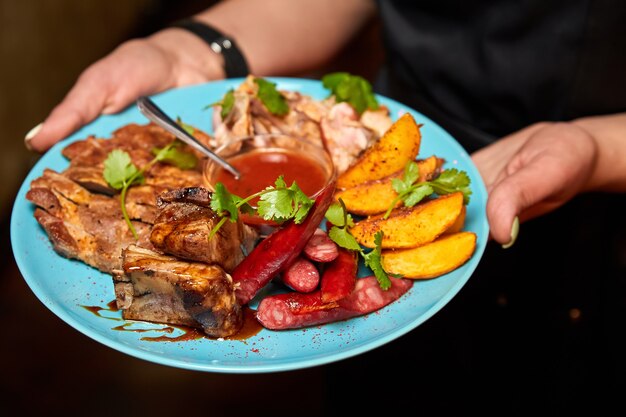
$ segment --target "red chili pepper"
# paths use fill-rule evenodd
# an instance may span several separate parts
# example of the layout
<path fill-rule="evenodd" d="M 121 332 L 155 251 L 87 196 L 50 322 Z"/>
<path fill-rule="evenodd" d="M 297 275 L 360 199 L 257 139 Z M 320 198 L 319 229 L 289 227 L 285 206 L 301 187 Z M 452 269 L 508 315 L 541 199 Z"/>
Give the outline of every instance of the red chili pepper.
<path fill-rule="evenodd" d="M 317 197 L 306 218 L 302 223 L 298 224 L 292 221 L 283 227 L 275 231 L 254 248 L 250 253 L 233 271 L 231 275 L 235 283 L 239 285 L 236 294 L 238 302 L 242 305 L 247 303 L 267 284 L 279 273 L 290 265 L 300 254 L 304 247 L 319 225 L 332 201 L 336 183 L 333 181 L 326 186 Z"/>
<path fill-rule="evenodd" d="M 353 291 L 356 282 L 358 263 L 357 253 L 343 248 L 339 248 L 339 253 L 337 258 L 328 264 L 326 269 L 323 274 L 321 280 L 321 300 L 326 303 L 337 301 L 346 297 Z"/>

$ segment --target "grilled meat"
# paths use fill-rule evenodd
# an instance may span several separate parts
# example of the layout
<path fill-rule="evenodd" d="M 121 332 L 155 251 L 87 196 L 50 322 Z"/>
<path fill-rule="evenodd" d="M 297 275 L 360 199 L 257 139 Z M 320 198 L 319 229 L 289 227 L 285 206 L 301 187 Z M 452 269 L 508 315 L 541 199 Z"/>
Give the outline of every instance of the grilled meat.
<path fill-rule="evenodd" d="M 327 147 L 338 174 L 344 172 L 358 157 L 364 150 L 381 136 L 392 123 L 387 106 L 382 106 L 375 110 L 367 110 L 360 116 L 351 105 L 345 102 L 337 103 L 333 97 L 320 101 L 293 91 L 280 91 L 289 106 L 288 113 L 280 116 L 272 114 L 257 96 L 257 88 L 254 77 L 250 75 L 234 92 L 234 108 L 223 121 L 220 106 L 214 107 L 213 126 L 215 134 L 215 142 L 217 146 L 228 143 L 234 139 L 253 135 L 274 134 L 279 133 L 303 139 Z"/>
<path fill-rule="evenodd" d="M 360 122 L 358 114 L 351 105 L 345 102 L 341 102 L 332 106 L 328 112 L 322 119 L 320 123 L 323 136 L 327 147 L 332 157 L 336 169 L 339 174 L 344 172 L 371 143 L 376 140 L 378 136 L 371 130 L 367 128 Z"/>
<path fill-rule="evenodd" d="M 243 322 L 241 306 L 236 302 L 232 278 L 219 266 L 200 263 L 182 261 L 174 257 L 161 255 L 155 252 L 130 244 L 123 252 L 123 269 L 113 275 L 117 305 L 122 311 L 123 319 L 141 320 L 202 328 L 207 335 L 213 337 L 227 337 L 239 331 Z"/>
<path fill-rule="evenodd" d="M 165 146 L 175 138 L 154 124 L 140 125 L 131 124 L 114 131 L 112 139 L 99 139 L 92 137 L 72 143 L 63 149 L 62 153 L 70 162 L 69 167 L 61 173 L 46 168 L 42 176 L 33 180 L 26 198 L 37 206 L 34 215 L 49 236 L 55 250 L 64 257 L 80 260 L 106 273 L 121 268 L 121 250 L 131 243 L 150 249 L 154 249 L 149 239 L 151 227 L 155 220 L 158 211 L 156 203 L 159 194 L 178 188 L 202 184 L 201 170 L 182 170 L 170 165 L 159 163 L 153 164 L 145 174 L 145 183 L 130 188 L 126 197 L 126 209 L 140 238 L 136 242 L 122 216 L 118 192 L 109 187 L 103 177 L 104 161 L 112 149 L 122 149 L 128 153 L 136 166 L 142 166 L 154 158 L 153 149 Z M 196 132 L 196 136 L 208 142 L 207 135 Z"/>
<path fill-rule="evenodd" d="M 211 194 L 207 189 L 199 187 L 192 187 L 170 191 L 159 196 L 158 201 L 159 212 L 155 220 L 150 237 L 152 244 L 160 251 L 185 259 L 220 265 L 229 272 L 246 257 L 244 252 L 251 250 L 257 238 L 256 232 L 251 228 L 245 225 L 240 221 L 234 223 L 229 221 L 225 222 L 213 237 L 208 238 L 212 229 L 221 220 L 210 207 Z"/>
<path fill-rule="evenodd" d="M 25 197 L 38 206 L 34 214 L 36 219 L 43 227 L 57 252 L 65 257 L 80 260 L 106 273 L 121 266 L 120 256 L 122 248 L 135 241 L 122 216 L 118 198 L 94 194 L 62 175 L 47 168 L 42 177 L 35 179 Z M 139 221 L 132 222 L 139 236 L 138 244 L 148 248 L 152 248 L 149 238 L 150 225 Z"/>
<path fill-rule="evenodd" d="M 123 150 L 129 154 L 134 164 L 138 167 L 144 166 L 154 158 L 153 149 L 163 148 L 174 140 L 174 136 L 156 125 L 151 123 L 146 125 L 129 124 L 115 131 L 110 139 L 104 139 L 92 137 L 72 143 L 62 150 L 62 154 L 70 161 L 70 165 L 62 174 L 91 191 L 113 195 L 117 192 L 111 188 L 103 177 L 104 162 L 111 151 L 115 149 Z M 155 164 L 145 174 L 145 184 L 155 188 L 154 197 L 164 191 L 180 187 L 198 185 L 202 184 L 202 178 L 200 170 L 181 170 L 173 166 L 165 164 Z M 196 130 L 195 136 L 205 143 L 209 142 L 208 135 Z M 191 148 L 185 147 L 185 151 L 193 152 L 200 158 L 200 154 Z"/>

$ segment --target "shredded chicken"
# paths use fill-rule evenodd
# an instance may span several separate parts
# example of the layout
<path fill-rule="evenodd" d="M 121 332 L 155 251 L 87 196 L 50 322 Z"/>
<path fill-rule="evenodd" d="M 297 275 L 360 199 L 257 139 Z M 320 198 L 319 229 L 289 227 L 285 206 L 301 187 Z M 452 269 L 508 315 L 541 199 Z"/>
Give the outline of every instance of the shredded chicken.
<path fill-rule="evenodd" d="M 360 116 L 348 103 L 336 103 L 333 97 L 321 100 L 293 91 L 281 91 L 289 107 L 289 112 L 283 116 L 278 116 L 271 113 L 257 96 L 257 87 L 253 76 L 249 76 L 234 92 L 235 102 L 232 112 L 223 121 L 220 106 L 215 106 L 213 116 L 214 142 L 215 146 L 221 146 L 235 139 L 254 135 L 275 134 L 284 134 L 303 139 L 327 148 L 330 153 L 338 173 L 345 171 L 366 148 L 383 134 L 392 123 L 387 107 L 381 107 L 376 111 L 368 110 Z"/>

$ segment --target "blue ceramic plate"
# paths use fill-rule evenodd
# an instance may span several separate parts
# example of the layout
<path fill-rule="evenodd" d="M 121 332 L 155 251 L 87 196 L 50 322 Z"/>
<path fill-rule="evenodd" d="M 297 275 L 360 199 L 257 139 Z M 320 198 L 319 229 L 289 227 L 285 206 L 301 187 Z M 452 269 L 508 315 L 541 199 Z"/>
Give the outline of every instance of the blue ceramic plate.
<path fill-rule="evenodd" d="M 466 229 L 478 235 L 476 251 L 466 264 L 452 272 L 432 280 L 416 281 L 412 289 L 397 301 L 379 311 L 366 316 L 312 328 L 277 332 L 264 329 L 254 336 L 243 340 L 216 340 L 202 339 L 177 342 L 144 341 L 142 337 L 163 335 L 162 325 L 139 322 L 128 323 L 134 329 L 146 329 L 145 333 L 113 330 L 122 324 L 120 312 L 106 310 L 108 303 L 114 300 L 112 278 L 80 262 L 66 259 L 56 254 L 43 230 L 33 217 L 34 206 L 24 198 L 31 181 L 40 176 L 46 167 L 62 172 L 68 165 L 60 150 L 71 142 L 82 139 L 91 134 L 108 138 L 115 129 L 129 123 L 148 123 L 135 106 L 117 115 L 103 116 L 55 146 L 40 159 L 26 178 L 17 196 L 11 218 L 11 238 L 16 261 L 26 281 L 34 293 L 50 310 L 67 323 L 86 335 L 112 348 L 144 360 L 185 369 L 230 373 L 257 373 L 300 369 L 337 361 L 363 353 L 399 338 L 431 317 L 449 302 L 469 279 L 482 257 L 488 237 L 488 226 L 485 215 L 486 191 L 480 176 L 467 153 L 449 134 L 425 116 L 397 102 L 384 97 L 378 97 L 381 103 L 389 107 L 393 120 L 406 111 L 412 113 L 418 123 L 423 123 L 420 157 L 436 155 L 447 161 L 444 167 L 456 167 L 466 171 L 471 179 L 472 196 L 467 213 Z M 208 132 L 212 131 L 211 110 L 203 110 L 206 105 L 220 100 L 227 90 L 237 86 L 244 80 L 232 79 L 172 90 L 153 96 L 156 103 L 173 116 L 180 116 L 184 121 Z M 281 89 L 298 91 L 318 99 L 325 98 L 328 94 L 319 81 L 289 78 L 271 78 Z M 96 315 L 82 306 L 99 306 L 106 309 L 100 312 L 105 318 Z"/>

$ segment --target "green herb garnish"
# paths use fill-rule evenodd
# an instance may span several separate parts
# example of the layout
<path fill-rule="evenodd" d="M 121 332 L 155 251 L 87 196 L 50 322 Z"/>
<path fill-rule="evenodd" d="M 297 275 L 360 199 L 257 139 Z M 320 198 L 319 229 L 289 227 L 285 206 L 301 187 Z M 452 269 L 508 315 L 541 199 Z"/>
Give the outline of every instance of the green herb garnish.
<path fill-rule="evenodd" d="M 372 90 L 371 84 L 364 78 L 356 75 L 352 75 L 346 72 L 337 72 L 325 75 L 322 79 L 323 86 L 327 89 L 331 91 L 331 95 L 334 95 L 337 102 L 348 102 L 360 115 L 367 109 L 375 110 L 379 108 L 378 102 Z"/>
<path fill-rule="evenodd" d="M 289 112 L 289 107 L 284 97 L 276 88 L 276 84 L 261 78 L 255 78 L 254 81 L 257 84 L 258 88 L 257 96 L 269 111 L 274 115 L 283 116 Z"/>
<path fill-rule="evenodd" d="M 181 116 L 177 116 L 176 122 L 189 134 L 193 136 L 195 133 L 195 127 L 182 121 L 183 120 L 179 117 Z"/>
<path fill-rule="evenodd" d="M 470 185 L 470 179 L 466 172 L 454 168 L 445 170 L 434 180 L 415 183 L 419 177 L 419 172 L 418 165 L 413 161 L 409 161 L 405 167 L 402 179 L 396 178 L 392 180 L 392 187 L 398 194 L 389 207 L 383 218 L 388 218 L 391 212 L 399 201 L 403 201 L 405 206 L 411 207 L 418 203 L 426 197 L 434 193 L 441 195 L 449 194 L 458 191 L 462 192 L 464 200 L 464 204 L 469 204 L 471 192 Z"/>
<path fill-rule="evenodd" d="M 383 231 L 381 230 L 375 234 L 375 248 L 367 254 L 362 253 L 365 263 L 374 273 L 377 279 L 379 286 L 384 290 L 388 290 L 391 286 L 391 281 L 388 274 L 384 269 L 382 265 L 382 258 L 381 254 L 382 250 L 381 248 L 383 236 Z"/>
<path fill-rule="evenodd" d="M 252 215 L 256 212 L 248 203 L 255 198 L 259 198 L 256 214 L 269 221 L 273 221 L 279 224 L 292 219 L 296 224 L 300 224 L 306 217 L 314 202 L 299 187 L 295 181 L 288 187 L 282 175 L 277 178 L 274 186 L 270 186 L 261 191 L 244 198 L 238 196 L 229 192 L 223 184 L 218 182 L 211 199 L 211 209 L 217 213 L 221 218 L 211 231 L 209 239 L 216 233 L 226 220 L 233 222 L 237 221 L 239 210 Z"/>
<path fill-rule="evenodd" d="M 343 200 L 339 199 L 339 203 L 335 203 L 330 206 L 325 215 L 326 219 L 333 225 L 328 232 L 328 236 L 339 246 L 346 249 L 358 252 L 363 258 L 366 264 L 374 273 L 381 289 L 386 290 L 390 288 L 391 282 L 389 275 L 382 266 L 382 256 L 381 258 L 383 231 L 378 231 L 375 235 L 375 248 L 366 254 L 363 249 L 349 231 L 349 227 L 353 226 L 354 222 L 350 214 L 348 213 Z"/>
<path fill-rule="evenodd" d="M 176 139 L 172 144 L 162 148 L 153 148 L 152 151 L 158 161 L 170 164 L 184 170 L 188 170 L 196 168 L 199 159 L 192 153 L 181 150 L 182 142 Z"/>
<path fill-rule="evenodd" d="M 108 155 L 104 163 L 104 169 L 103 174 L 104 178 L 111 187 L 117 190 L 121 190 L 125 187 L 135 183 L 139 183 L 143 182 L 143 177 L 140 170 L 133 164 L 129 154 L 126 152 L 119 149 L 113 149 Z"/>
<path fill-rule="evenodd" d="M 292 218 L 298 224 L 302 222 L 305 218 L 314 201 L 307 196 L 297 185 L 295 181 L 288 187 L 281 175 L 275 182 L 275 187 L 267 187 L 260 195 L 260 200 L 258 204 L 258 214 L 262 216 L 265 220 L 272 220 L 281 223 Z"/>
<path fill-rule="evenodd" d="M 339 199 L 339 203 L 334 203 L 330 205 L 325 214 L 326 219 L 333 225 L 328 232 L 329 237 L 339 246 L 349 250 L 357 251 L 361 251 L 361 247 L 356 240 L 350 233 L 348 229 L 355 225 L 351 215 L 347 211 L 344 203 L 342 199 Z"/>
<path fill-rule="evenodd" d="M 110 152 L 104 162 L 103 177 L 112 188 L 120 191 L 120 205 L 123 216 L 127 224 L 135 239 L 139 238 L 127 212 L 125 202 L 128 190 L 131 186 L 144 183 L 145 179 L 144 174 L 149 168 L 157 162 L 161 162 L 170 163 L 178 166 L 181 161 L 180 157 L 174 157 L 173 149 L 179 145 L 176 140 L 161 149 L 153 149 L 155 156 L 152 160 L 139 169 L 134 165 L 130 156 L 127 152 L 119 149 L 115 149 Z"/>
<path fill-rule="evenodd" d="M 234 90 L 230 88 L 226 93 L 220 101 L 209 104 L 204 107 L 205 110 L 218 105 L 222 107 L 220 113 L 222 120 L 224 120 L 229 116 L 233 109 L 235 101 Z"/>

